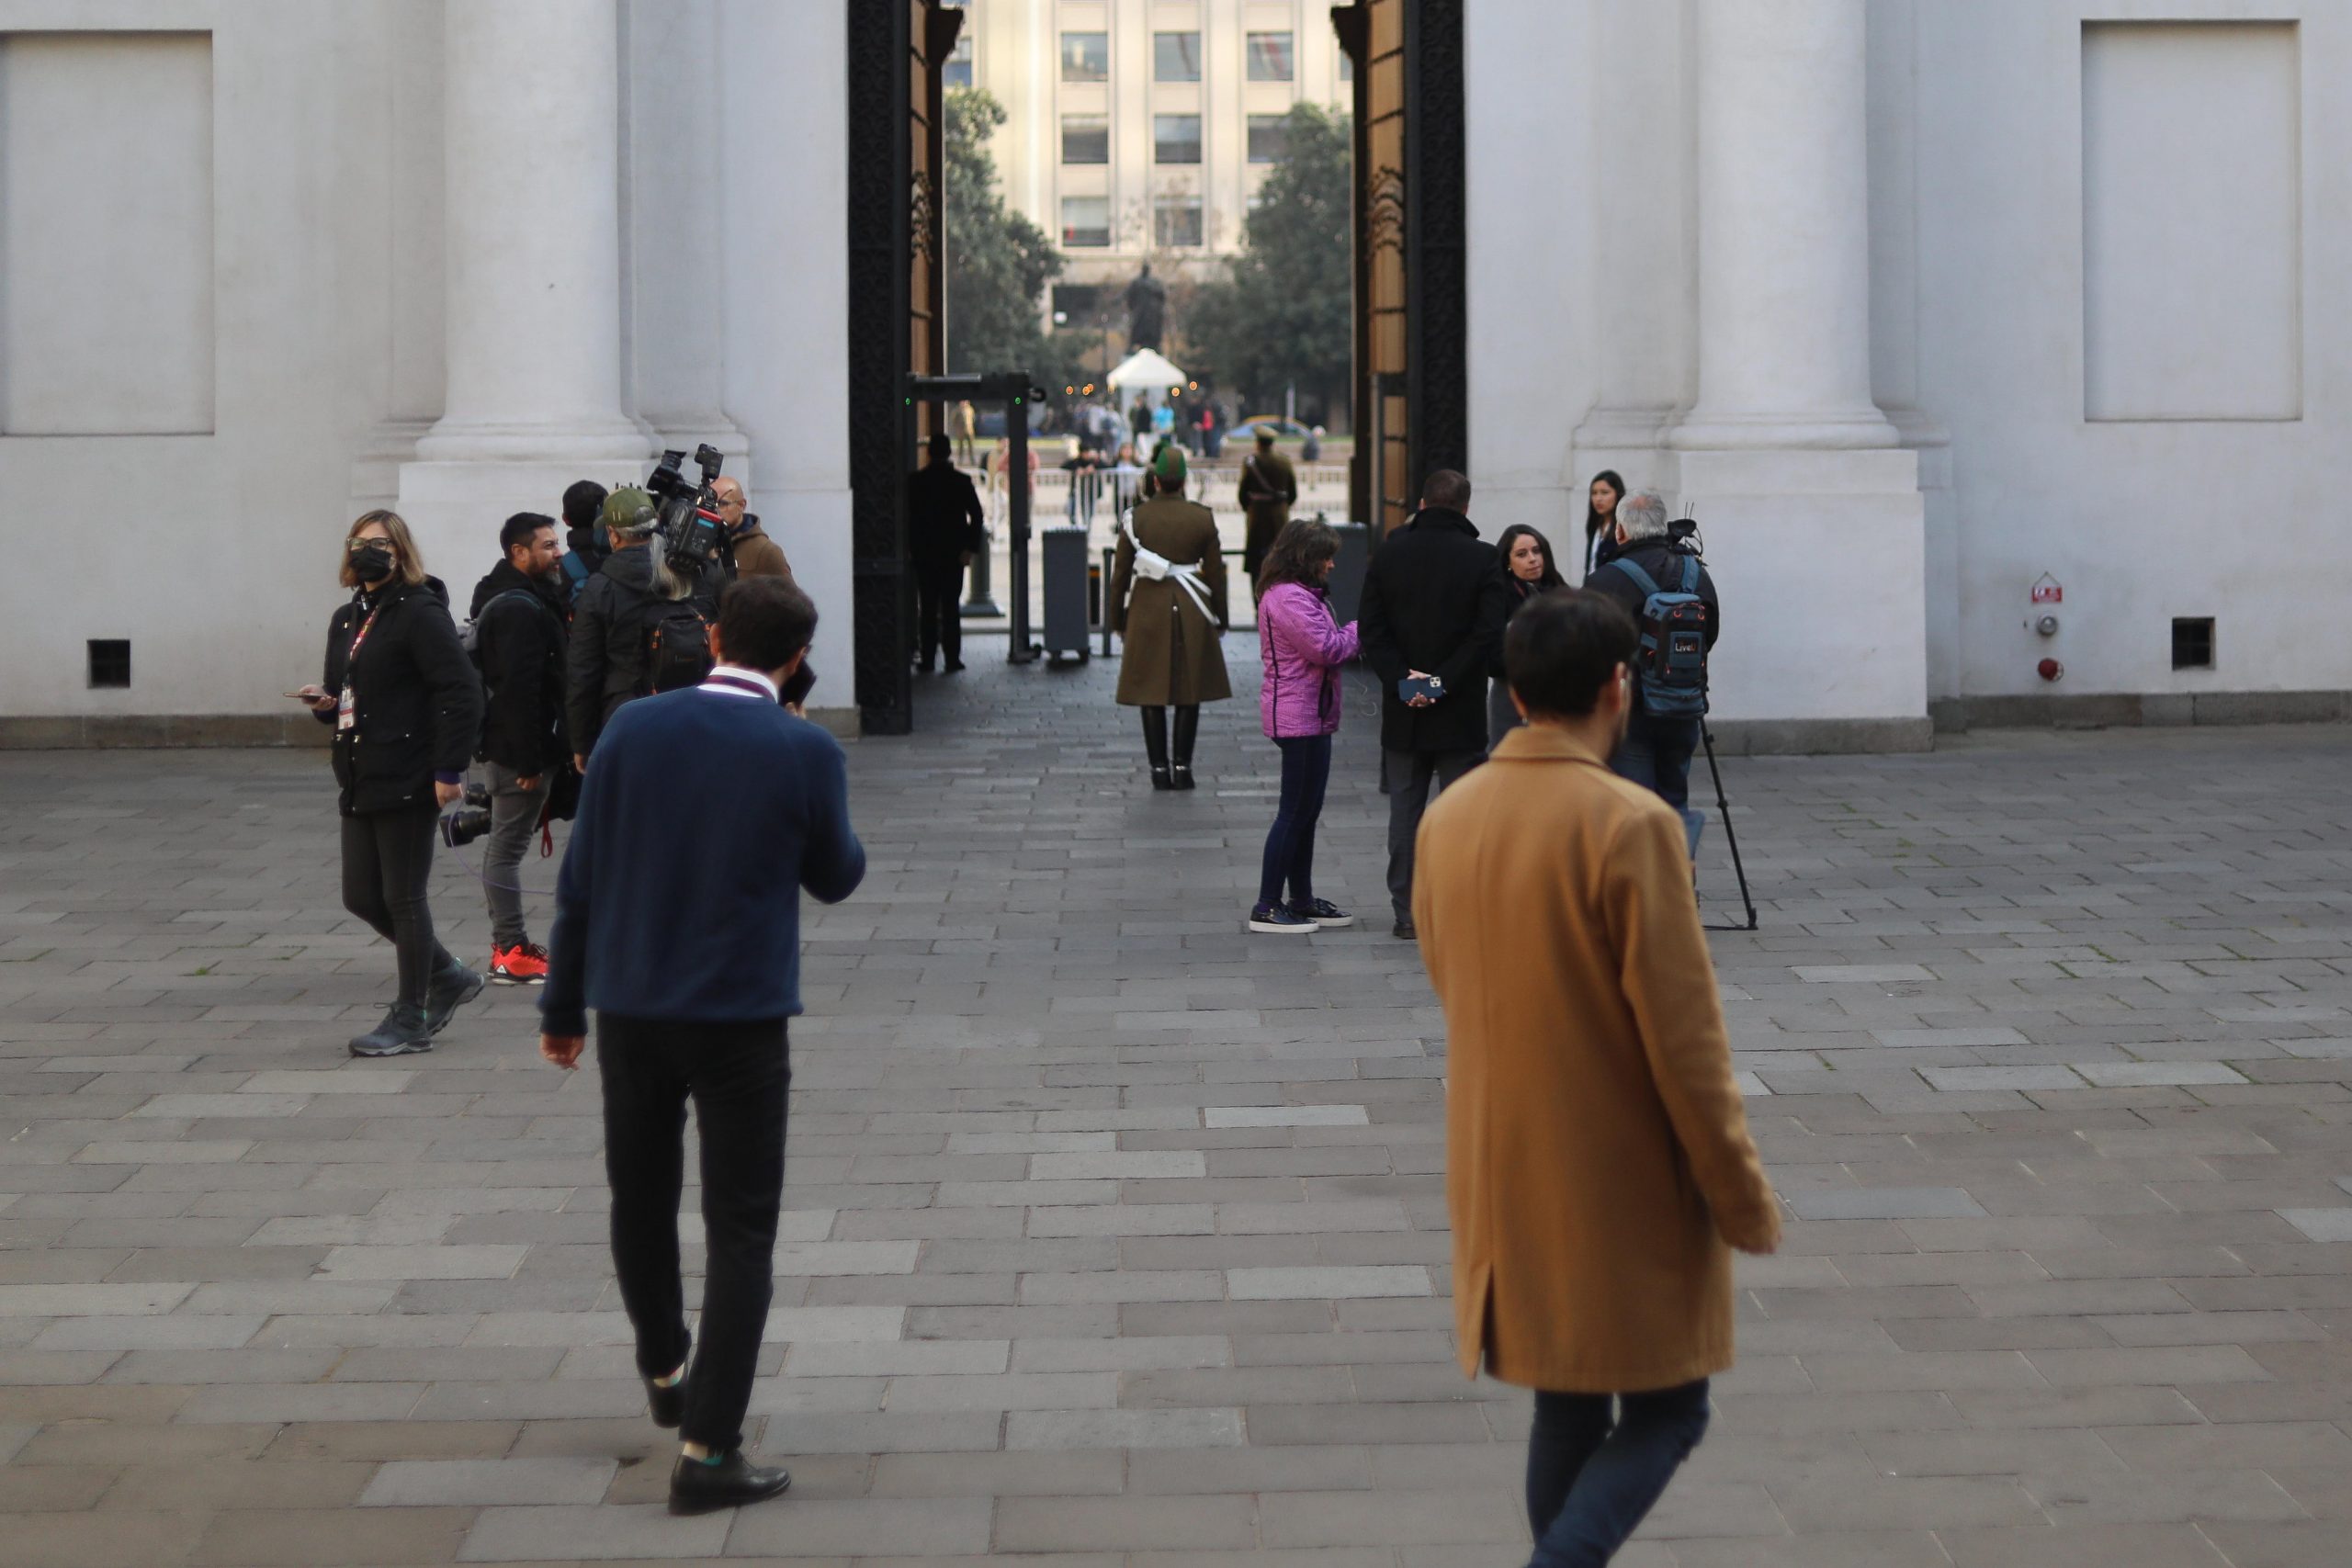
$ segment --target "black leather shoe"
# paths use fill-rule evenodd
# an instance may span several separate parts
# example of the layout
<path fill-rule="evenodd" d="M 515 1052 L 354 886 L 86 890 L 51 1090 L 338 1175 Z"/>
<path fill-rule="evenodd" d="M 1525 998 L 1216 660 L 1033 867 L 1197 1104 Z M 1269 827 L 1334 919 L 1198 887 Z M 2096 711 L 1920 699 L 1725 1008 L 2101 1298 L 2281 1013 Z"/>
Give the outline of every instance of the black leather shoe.
<path fill-rule="evenodd" d="M 425 1021 L 429 1032 L 437 1035 L 451 1021 L 457 1008 L 471 1000 L 483 990 L 485 983 L 481 974 L 454 963 L 449 968 L 435 976 L 429 986 L 425 1010 Z"/>
<path fill-rule="evenodd" d="M 1189 765 L 1178 764 L 1172 769 L 1172 788 L 1181 791 L 1188 791 L 1196 788 L 1193 774 Z"/>
<path fill-rule="evenodd" d="M 786 1469 L 752 1466 L 739 1450 L 732 1450 L 715 1465 L 681 1455 L 673 1471 L 668 1506 L 672 1515 L 695 1515 L 763 1501 L 784 1493 L 791 1483 Z"/>
<path fill-rule="evenodd" d="M 1151 786 L 1156 791 L 1172 790 L 1176 788 L 1170 771 L 1164 767 L 1154 767 L 1150 770 Z"/>
<path fill-rule="evenodd" d="M 1397 918 L 1392 929 L 1392 935 L 1397 939 L 1408 941 L 1417 941 L 1418 933 L 1414 920 L 1408 916 L 1402 916 Z"/>
<path fill-rule="evenodd" d="M 945 673 L 951 674 L 962 672 L 967 668 L 962 660 L 958 660 L 946 662 L 944 667 Z"/>
<path fill-rule="evenodd" d="M 683 1379 L 675 1384 L 664 1386 L 650 1379 L 643 1379 L 650 1416 L 656 1427 L 673 1430 L 681 1425 L 685 1406 L 685 1383 Z"/>
<path fill-rule="evenodd" d="M 372 1058 L 430 1052 L 434 1046 L 423 1016 L 415 1009 L 394 1006 L 373 1030 L 348 1042 L 348 1051 L 353 1057 Z"/>

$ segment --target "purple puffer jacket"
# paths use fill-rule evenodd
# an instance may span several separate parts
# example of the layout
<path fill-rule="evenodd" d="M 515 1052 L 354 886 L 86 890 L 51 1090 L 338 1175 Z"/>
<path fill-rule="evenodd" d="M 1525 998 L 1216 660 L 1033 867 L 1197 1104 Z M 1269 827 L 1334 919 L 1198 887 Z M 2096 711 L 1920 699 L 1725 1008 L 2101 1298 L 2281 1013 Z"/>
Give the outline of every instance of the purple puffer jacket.
<path fill-rule="evenodd" d="M 1329 735 L 1339 729 L 1341 711 L 1340 666 L 1359 653 L 1357 625 L 1338 627 L 1321 592 L 1296 582 L 1280 582 L 1267 590 L 1258 608 L 1261 660 L 1261 713 L 1265 735 L 1275 739 Z"/>

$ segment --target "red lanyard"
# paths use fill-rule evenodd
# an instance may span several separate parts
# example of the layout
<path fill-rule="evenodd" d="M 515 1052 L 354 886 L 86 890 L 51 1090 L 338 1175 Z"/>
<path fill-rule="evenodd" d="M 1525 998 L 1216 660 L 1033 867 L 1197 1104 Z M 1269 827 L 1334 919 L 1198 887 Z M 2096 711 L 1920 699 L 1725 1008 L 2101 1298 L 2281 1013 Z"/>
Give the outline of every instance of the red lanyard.
<path fill-rule="evenodd" d="M 370 612 L 349 645 L 346 655 L 346 683 L 357 655 L 383 607 L 383 604 L 380 600 Z"/>

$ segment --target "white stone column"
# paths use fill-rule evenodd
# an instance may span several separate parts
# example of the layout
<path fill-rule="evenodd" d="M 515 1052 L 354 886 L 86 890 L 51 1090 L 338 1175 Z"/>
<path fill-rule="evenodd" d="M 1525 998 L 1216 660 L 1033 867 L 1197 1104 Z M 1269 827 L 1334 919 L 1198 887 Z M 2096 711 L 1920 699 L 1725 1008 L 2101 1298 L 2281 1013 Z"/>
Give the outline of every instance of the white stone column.
<path fill-rule="evenodd" d="M 616 0 L 445 0 L 447 400 L 443 416 L 419 443 L 418 457 L 428 461 L 640 458 L 650 445 L 623 407 L 619 356 L 618 72 Z"/>
<path fill-rule="evenodd" d="M 1883 447 L 1896 445 L 1895 433 L 1872 402 L 1871 378 L 1865 0 L 1697 0 L 1697 70 L 1700 385 L 1698 401 L 1669 439 L 1684 449 Z"/>

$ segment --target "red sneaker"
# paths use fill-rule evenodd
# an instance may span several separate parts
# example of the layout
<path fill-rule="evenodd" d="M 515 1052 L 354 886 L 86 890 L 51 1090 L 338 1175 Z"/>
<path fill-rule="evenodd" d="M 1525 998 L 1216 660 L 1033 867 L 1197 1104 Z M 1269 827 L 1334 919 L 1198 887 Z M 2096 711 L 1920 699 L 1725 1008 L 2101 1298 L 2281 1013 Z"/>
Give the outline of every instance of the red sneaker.
<path fill-rule="evenodd" d="M 527 942 L 505 949 L 493 948 L 493 955 L 489 973 L 491 983 L 505 985 L 538 985 L 544 982 L 548 970 L 548 960 L 545 948 Z"/>

